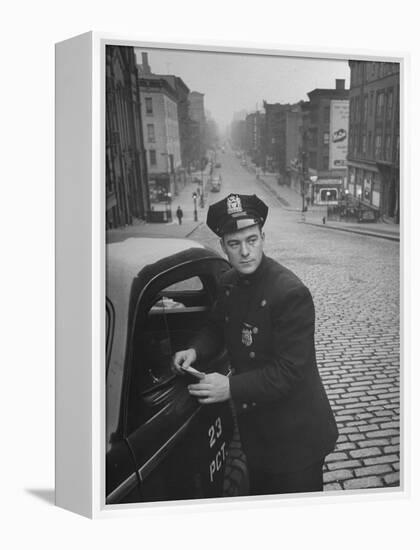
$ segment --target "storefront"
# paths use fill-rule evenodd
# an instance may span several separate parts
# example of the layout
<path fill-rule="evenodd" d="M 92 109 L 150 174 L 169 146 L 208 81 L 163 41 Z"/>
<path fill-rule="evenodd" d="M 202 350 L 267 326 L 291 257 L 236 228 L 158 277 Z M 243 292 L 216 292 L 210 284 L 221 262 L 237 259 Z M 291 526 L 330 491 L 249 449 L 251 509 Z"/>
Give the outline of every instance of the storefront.
<path fill-rule="evenodd" d="M 348 179 L 349 183 L 348 188 L 350 194 L 354 197 L 361 201 L 366 205 L 369 205 L 376 209 L 379 209 L 381 204 L 381 179 L 378 170 L 373 166 L 368 168 L 352 166 L 349 166 L 348 171 Z"/>
<path fill-rule="evenodd" d="M 313 200 L 314 204 L 319 205 L 336 205 L 341 197 L 343 192 L 343 182 L 341 178 L 319 178 L 316 182 L 312 184 L 312 192 Z"/>

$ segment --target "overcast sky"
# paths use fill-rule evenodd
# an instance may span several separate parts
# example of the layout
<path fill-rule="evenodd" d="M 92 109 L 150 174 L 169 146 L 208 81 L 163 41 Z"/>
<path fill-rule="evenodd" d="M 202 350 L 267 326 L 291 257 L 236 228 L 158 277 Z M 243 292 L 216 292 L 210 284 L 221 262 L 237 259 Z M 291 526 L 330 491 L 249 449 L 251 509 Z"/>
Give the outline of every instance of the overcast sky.
<path fill-rule="evenodd" d="M 347 89 L 349 85 L 350 70 L 347 61 L 303 58 L 295 57 L 280 57 L 243 54 L 233 54 L 136 48 L 137 60 L 141 64 L 141 52 L 147 52 L 151 71 L 156 74 L 173 74 L 182 78 L 191 91 L 198 91 L 205 94 L 205 109 L 209 111 L 222 132 L 232 119 L 233 113 L 244 109 L 250 112 L 261 109 L 263 100 L 270 102 L 291 103 L 308 99 L 306 93 L 316 88 L 335 88 L 335 78 L 345 79 Z"/>

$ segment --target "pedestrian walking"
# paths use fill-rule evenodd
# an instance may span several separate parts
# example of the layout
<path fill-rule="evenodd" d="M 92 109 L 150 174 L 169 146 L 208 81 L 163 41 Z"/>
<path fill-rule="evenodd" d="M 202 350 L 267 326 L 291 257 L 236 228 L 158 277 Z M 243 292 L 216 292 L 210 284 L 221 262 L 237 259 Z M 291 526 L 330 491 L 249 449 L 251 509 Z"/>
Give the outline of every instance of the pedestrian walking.
<path fill-rule="evenodd" d="M 256 195 L 231 195 L 209 207 L 206 225 L 220 237 L 221 246 L 233 267 L 222 275 L 218 296 L 206 325 L 190 343 L 190 347 L 175 354 L 173 360 L 174 371 L 180 374 L 187 372 L 198 358 L 205 371 L 206 361 L 226 347 L 231 363 L 231 375 L 227 376 L 214 372 L 197 375 L 197 382 L 189 385 L 189 393 L 204 405 L 231 399 L 236 409 L 242 445 L 247 458 L 250 480 L 250 494 L 254 495 L 322 491 L 323 485 L 322 473 L 325 456 L 334 449 L 338 434 L 334 417 L 317 368 L 314 341 L 315 311 L 310 291 L 293 272 L 265 255 L 264 248 L 265 236 L 262 229 L 269 209 Z"/>
<path fill-rule="evenodd" d="M 179 205 L 176 211 L 176 215 L 178 219 L 179 225 L 181 225 L 182 224 L 183 212 L 180 206 Z"/>

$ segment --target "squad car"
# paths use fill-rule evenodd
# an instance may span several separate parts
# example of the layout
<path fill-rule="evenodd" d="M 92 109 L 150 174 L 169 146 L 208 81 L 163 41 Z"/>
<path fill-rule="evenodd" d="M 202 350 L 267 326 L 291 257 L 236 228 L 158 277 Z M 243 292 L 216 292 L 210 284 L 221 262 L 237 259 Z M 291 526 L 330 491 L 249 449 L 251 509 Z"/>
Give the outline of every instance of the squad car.
<path fill-rule="evenodd" d="M 192 375 L 175 375 L 171 369 L 173 353 L 187 346 L 190 339 L 203 324 L 215 299 L 218 277 L 230 266 L 218 254 L 191 240 L 175 239 L 132 238 L 107 245 L 106 272 L 106 504 L 217 497 L 245 494 L 247 485 L 246 467 L 230 402 L 202 406 L 188 393 L 187 385 L 196 380 Z M 198 371 L 229 374 L 228 354 L 224 351 L 209 362 L 194 365 Z"/>

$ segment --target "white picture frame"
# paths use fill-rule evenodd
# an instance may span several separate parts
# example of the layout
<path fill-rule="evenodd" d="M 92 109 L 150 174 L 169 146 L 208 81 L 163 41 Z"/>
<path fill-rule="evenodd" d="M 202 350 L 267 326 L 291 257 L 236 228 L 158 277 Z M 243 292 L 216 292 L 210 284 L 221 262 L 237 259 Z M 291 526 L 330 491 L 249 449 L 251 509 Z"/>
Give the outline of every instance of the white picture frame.
<path fill-rule="evenodd" d="M 90 518 L 101 518 L 140 512 L 144 509 L 164 504 L 140 504 L 109 506 L 105 504 L 105 431 L 105 342 L 105 191 L 105 46 L 112 45 L 189 49 L 205 51 L 343 59 L 391 60 L 401 64 L 401 180 L 406 176 L 406 145 L 407 54 L 382 54 L 375 52 L 340 52 L 324 49 L 313 53 L 296 47 L 280 49 L 265 45 L 259 48 L 218 44 L 165 44 L 118 37 L 101 33 L 90 32 L 57 44 L 56 49 L 56 505 Z M 345 498 L 356 499 L 400 498 L 406 494 L 408 470 L 406 416 L 408 397 L 406 390 L 407 379 L 402 375 L 402 432 L 404 436 L 404 451 L 401 455 L 402 474 L 400 487 L 390 493 L 349 491 Z M 250 501 L 242 498 L 213 501 L 216 506 L 239 507 Z M 163 503 L 167 506 L 198 506 L 209 502 Z M 309 498 L 313 502 L 325 498 L 333 501 L 342 497 L 329 494 Z M 403 214 L 407 216 L 405 190 L 401 189 Z M 263 500 L 255 505 L 268 505 Z M 405 328 L 401 338 L 407 338 Z M 406 246 L 403 240 L 402 252 Z"/>

